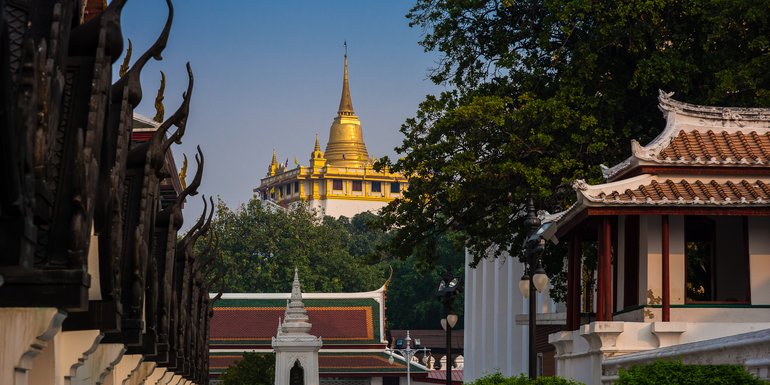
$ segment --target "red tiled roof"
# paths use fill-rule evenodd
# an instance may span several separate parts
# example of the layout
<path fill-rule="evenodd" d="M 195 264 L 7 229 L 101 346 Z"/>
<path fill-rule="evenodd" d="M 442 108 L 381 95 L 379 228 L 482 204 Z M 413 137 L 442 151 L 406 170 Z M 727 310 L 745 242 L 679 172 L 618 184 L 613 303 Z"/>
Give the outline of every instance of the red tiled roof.
<path fill-rule="evenodd" d="M 659 107 L 664 113 L 667 123 L 663 131 L 654 139 L 644 146 L 632 140 L 632 155 L 624 161 L 610 168 L 603 168 L 603 174 L 607 180 L 617 180 L 640 166 L 655 165 L 670 167 L 744 167 L 748 170 L 770 166 L 770 109 L 702 106 L 685 103 L 671 99 L 671 94 L 661 93 L 659 97 Z"/>
<path fill-rule="evenodd" d="M 229 341 L 263 341 L 268 343 L 276 333 L 279 317 L 283 317 L 286 308 L 224 308 L 216 307 L 211 321 L 210 338 L 213 344 Z M 360 342 L 375 342 L 374 329 L 371 307 L 361 306 L 359 307 L 325 308 L 313 307 L 306 307 L 312 326 L 310 334 L 322 337 L 325 342 L 337 341 Z"/>
<path fill-rule="evenodd" d="M 620 187 L 613 184 L 591 186 L 582 191 L 585 197 L 591 202 L 600 202 L 604 204 L 633 205 L 649 204 L 662 205 L 749 205 L 753 206 L 762 205 L 766 206 L 770 205 L 770 186 L 767 181 L 757 180 L 749 181 L 744 179 L 730 180 L 722 180 L 680 179 L 676 181 L 671 179 L 648 176 L 644 178 L 639 178 L 638 183 L 623 183 Z"/>
<path fill-rule="evenodd" d="M 321 337 L 326 347 L 337 345 L 379 345 L 384 344 L 382 333 L 381 299 L 372 297 L 346 298 L 341 296 L 334 298 L 307 298 L 303 300 L 312 327 L 309 334 Z M 215 347 L 219 345 L 264 347 L 271 344 L 271 340 L 276 334 L 279 321 L 284 315 L 286 307 L 286 298 L 223 298 L 216 303 L 210 329 L 210 344 Z M 383 295 L 374 291 L 374 295 Z"/>
<path fill-rule="evenodd" d="M 709 164 L 713 163 L 726 164 L 738 164 L 751 165 L 756 164 L 767 165 L 770 160 L 770 132 L 758 133 L 754 131 L 746 133 L 740 131 L 736 132 L 718 131 L 709 130 L 705 132 L 694 130 L 688 132 L 681 130 L 678 135 L 672 138 L 670 143 L 658 154 L 657 159 L 663 162 L 692 162 L 700 164 Z"/>

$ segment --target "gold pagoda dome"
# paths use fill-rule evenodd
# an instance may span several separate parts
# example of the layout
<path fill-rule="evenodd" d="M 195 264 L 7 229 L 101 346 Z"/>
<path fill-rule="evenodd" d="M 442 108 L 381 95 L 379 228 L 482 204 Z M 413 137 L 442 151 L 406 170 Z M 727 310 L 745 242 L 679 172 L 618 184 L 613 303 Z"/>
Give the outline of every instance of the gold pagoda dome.
<path fill-rule="evenodd" d="M 363 138 L 361 124 L 359 119 L 354 112 L 349 88 L 347 54 L 344 55 L 344 71 L 342 93 L 338 113 L 331 126 L 329 137 L 326 148 L 325 155 L 329 165 L 341 167 L 365 167 L 369 162 L 369 156 Z"/>

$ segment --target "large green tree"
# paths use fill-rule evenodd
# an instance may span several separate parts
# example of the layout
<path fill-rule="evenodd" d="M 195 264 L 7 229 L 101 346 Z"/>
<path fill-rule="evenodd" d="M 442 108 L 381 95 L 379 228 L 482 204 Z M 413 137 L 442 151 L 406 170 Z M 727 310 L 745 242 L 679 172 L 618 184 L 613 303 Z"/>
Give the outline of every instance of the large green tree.
<path fill-rule="evenodd" d="M 701 104 L 741 106 L 770 106 L 770 5 L 765 1 L 723 0 L 631 0 L 627 1 L 563 0 L 419 0 L 407 16 L 412 26 L 425 31 L 421 44 L 427 51 L 439 51 L 441 59 L 430 78 L 452 90 L 426 98 L 415 115 L 400 128 L 405 140 L 396 150 L 402 156 L 394 162 L 384 157 L 377 165 L 408 175 L 410 185 L 403 198 L 391 204 L 383 211 L 383 227 L 395 230 L 390 249 L 403 257 L 438 234 L 457 231 L 476 260 L 490 253 L 498 255 L 505 250 L 518 255 L 526 230 L 522 213 L 527 197 L 533 196 L 539 208 L 553 211 L 567 208 L 573 196 L 567 186 L 578 177 L 601 182 L 600 164 L 612 165 L 629 155 L 629 139 L 650 140 L 664 125 L 657 105 L 658 90 L 675 91 L 678 99 Z M 552 271 L 561 269 L 561 261 L 557 257 L 545 262 Z"/>
<path fill-rule="evenodd" d="M 230 292 L 285 292 L 290 290 L 294 268 L 299 268 L 303 291 L 314 292 L 349 292 L 373 290 L 383 283 L 386 269 L 370 262 L 367 254 L 374 246 L 367 246 L 359 240 L 364 236 L 350 232 L 352 225 L 347 218 L 338 219 L 318 216 L 314 211 L 302 205 L 289 210 L 283 210 L 272 204 L 254 198 L 234 211 L 220 201 L 217 206 L 217 214 L 212 223 L 211 230 L 217 240 L 219 257 L 213 274 L 223 274 L 222 280 L 214 289 Z"/>
<path fill-rule="evenodd" d="M 223 275 L 213 290 L 229 292 L 284 292 L 289 291 L 295 265 L 299 270 L 304 292 L 350 292 L 374 290 L 382 285 L 392 272 L 391 283 L 388 290 L 386 315 L 389 329 L 438 328 L 442 305 L 435 296 L 437 287 L 446 266 L 451 266 L 455 275 L 462 276 L 464 253 L 449 236 L 436 237 L 429 242 L 430 246 L 416 249 L 416 256 L 430 253 L 431 257 L 396 259 L 384 246 L 391 235 L 372 225 L 379 218 L 374 213 L 362 212 L 350 218 L 321 217 L 304 205 L 286 211 L 269 202 L 253 199 L 234 210 L 219 201 L 211 229 L 218 246 L 218 258 L 212 276 Z M 461 316 L 462 294 L 455 299 L 455 311 Z M 204 247 L 208 240 L 201 239 L 199 247 Z"/>

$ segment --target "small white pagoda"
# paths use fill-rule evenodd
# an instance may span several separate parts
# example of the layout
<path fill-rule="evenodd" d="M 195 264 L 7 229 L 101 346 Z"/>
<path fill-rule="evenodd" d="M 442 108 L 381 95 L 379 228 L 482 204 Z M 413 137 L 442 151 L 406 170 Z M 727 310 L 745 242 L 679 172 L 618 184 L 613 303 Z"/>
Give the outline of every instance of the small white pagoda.
<path fill-rule="evenodd" d="M 283 322 L 279 322 L 276 336 L 272 338 L 272 346 L 276 354 L 275 385 L 319 385 L 319 375 L 318 352 L 323 344 L 320 337 L 312 336 L 309 332 L 312 326 L 303 303 L 297 269 L 295 271 L 290 301 L 288 303 Z"/>

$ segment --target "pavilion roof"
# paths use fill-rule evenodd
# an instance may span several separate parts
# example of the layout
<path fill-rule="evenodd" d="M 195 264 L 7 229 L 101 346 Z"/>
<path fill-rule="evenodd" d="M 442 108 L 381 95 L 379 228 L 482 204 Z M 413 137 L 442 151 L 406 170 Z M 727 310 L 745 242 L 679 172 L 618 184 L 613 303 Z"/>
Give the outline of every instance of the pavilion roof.
<path fill-rule="evenodd" d="M 682 176 L 671 177 L 644 174 L 636 177 L 612 183 L 591 186 L 583 182 L 576 183 L 576 189 L 586 205 L 596 204 L 607 205 L 687 205 L 710 206 L 738 205 L 747 206 L 770 206 L 770 180 L 735 178 L 702 178 Z"/>
<path fill-rule="evenodd" d="M 690 167 L 740 167 L 744 169 L 757 168 L 767 168 L 770 163 L 770 109 L 760 108 L 743 108 L 700 106 L 677 101 L 671 98 L 672 94 L 661 92 L 659 96 L 659 108 L 663 112 L 667 122 L 665 129 L 653 140 L 644 147 L 634 140 L 631 144 L 633 155 L 613 167 L 603 169 L 604 177 L 610 181 L 616 180 L 642 166 Z"/>
<path fill-rule="evenodd" d="M 573 184 L 577 197 L 576 203 L 565 211 L 554 215 L 551 221 L 543 224 L 543 237 L 555 240 L 587 216 L 649 213 L 720 213 L 728 215 L 754 215 L 760 212 L 767 213 L 770 208 L 770 109 L 699 106 L 672 100 L 671 95 L 661 92 L 659 96 L 659 107 L 664 113 L 667 123 L 662 133 L 644 147 L 632 140 L 632 155 L 620 164 L 602 170 L 608 183 L 591 185 L 580 179 Z"/>

